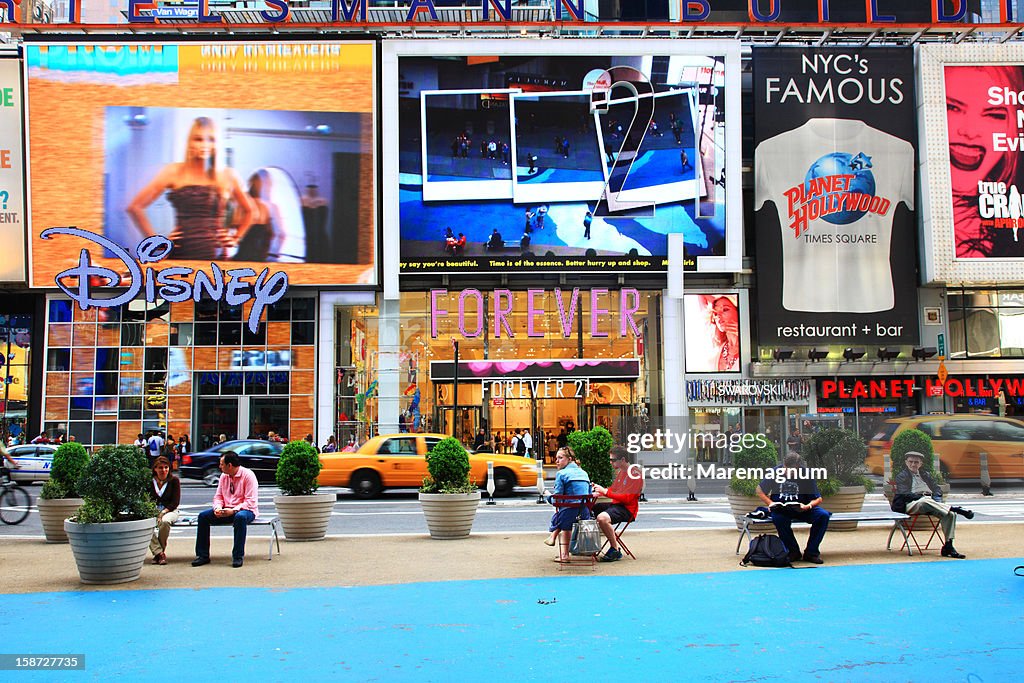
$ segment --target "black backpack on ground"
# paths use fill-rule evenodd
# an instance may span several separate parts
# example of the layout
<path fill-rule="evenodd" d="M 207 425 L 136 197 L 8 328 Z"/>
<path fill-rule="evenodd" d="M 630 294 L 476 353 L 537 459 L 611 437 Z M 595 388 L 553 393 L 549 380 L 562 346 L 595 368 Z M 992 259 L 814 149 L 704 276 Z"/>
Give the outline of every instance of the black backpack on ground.
<path fill-rule="evenodd" d="M 748 552 L 740 562 L 741 566 L 753 565 L 760 567 L 790 567 L 789 552 L 783 542 L 777 536 L 769 534 L 761 534 L 751 540 Z"/>

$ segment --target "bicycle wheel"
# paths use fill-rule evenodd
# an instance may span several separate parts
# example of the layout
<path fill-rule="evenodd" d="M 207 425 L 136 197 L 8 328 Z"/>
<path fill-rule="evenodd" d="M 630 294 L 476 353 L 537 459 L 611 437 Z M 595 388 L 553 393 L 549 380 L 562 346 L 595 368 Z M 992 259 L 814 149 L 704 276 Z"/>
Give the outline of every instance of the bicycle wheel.
<path fill-rule="evenodd" d="M 30 509 L 30 496 L 25 490 L 17 486 L 11 486 L 4 491 L 0 496 L 0 521 L 8 525 L 15 525 L 20 523 L 28 516 Z"/>

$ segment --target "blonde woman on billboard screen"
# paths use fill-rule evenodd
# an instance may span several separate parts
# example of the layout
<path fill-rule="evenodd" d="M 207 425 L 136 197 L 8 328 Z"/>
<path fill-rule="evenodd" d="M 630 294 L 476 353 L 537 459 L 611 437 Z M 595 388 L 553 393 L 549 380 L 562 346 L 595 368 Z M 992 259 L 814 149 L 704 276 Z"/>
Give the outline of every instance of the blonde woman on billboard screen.
<path fill-rule="evenodd" d="M 956 258 L 982 258 L 1016 256 L 1024 254 L 1024 244 L 1014 244 L 1017 230 L 1005 229 L 1009 225 L 994 218 L 1010 218 L 1010 208 L 1006 203 L 1012 199 L 1018 203 L 1024 181 L 1020 176 L 1019 151 L 1003 151 L 1009 146 L 1004 142 L 997 145 L 996 140 L 1017 141 L 1017 107 L 1006 102 L 1005 92 L 1020 93 L 1024 88 L 1024 74 L 1020 67 L 992 65 L 951 65 L 945 67 L 946 102 Z M 993 218 L 993 209 L 999 214 Z"/>
<path fill-rule="evenodd" d="M 126 209 L 135 226 L 147 237 L 157 234 L 145 210 L 166 191 L 168 200 L 175 209 L 175 227 L 169 237 L 174 246 L 170 257 L 178 259 L 211 260 L 223 258 L 226 247 L 233 245 L 225 230 L 225 218 L 229 202 L 233 201 L 235 205 L 234 214 L 239 236 L 244 234 L 252 220 L 254 204 L 243 188 L 237 175 L 231 168 L 219 168 L 217 154 L 217 130 L 214 121 L 207 117 L 198 117 L 193 121 L 186 143 L 184 161 L 167 164 L 135 197 Z"/>

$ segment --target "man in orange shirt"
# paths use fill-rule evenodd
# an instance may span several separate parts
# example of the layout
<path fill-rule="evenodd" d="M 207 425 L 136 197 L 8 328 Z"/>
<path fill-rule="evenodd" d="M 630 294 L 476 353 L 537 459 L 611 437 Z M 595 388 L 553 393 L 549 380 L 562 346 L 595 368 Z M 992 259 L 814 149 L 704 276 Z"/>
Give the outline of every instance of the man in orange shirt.
<path fill-rule="evenodd" d="M 599 561 L 608 562 L 617 561 L 623 557 L 614 530 L 614 525 L 635 520 L 638 510 L 638 504 L 643 486 L 642 474 L 636 476 L 640 468 L 634 468 L 631 472 L 627 449 L 617 445 L 610 449 L 609 457 L 616 474 L 614 481 L 608 488 L 595 484 L 592 489 L 599 495 L 611 499 L 611 503 L 598 503 L 593 509 L 599 526 L 611 545 Z"/>

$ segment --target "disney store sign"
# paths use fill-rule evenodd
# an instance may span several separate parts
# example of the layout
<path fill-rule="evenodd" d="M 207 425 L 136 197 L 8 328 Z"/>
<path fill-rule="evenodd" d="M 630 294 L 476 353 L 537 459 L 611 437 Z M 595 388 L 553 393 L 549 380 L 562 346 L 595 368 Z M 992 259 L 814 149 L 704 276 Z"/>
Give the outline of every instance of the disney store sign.
<path fill-rule="evenodd" d="M 224 269 L 214 262 L 210 263 L 209 273 L 180 265 L 158 268 L 151 266 L 169 257 L 173 243 L 166 237 L 158 235 L 145 238 L 136 246 L 134 255 L 120 245 L 97 233 L 74 227 L 54 227 L 43 231 L 39 237 L 46 240 L 62 234 L 79 238 L 112 252 L 128 272 L 123 274 L 114 269 L 94 264 L 89 248 L 81 248 L 78 264 L 57 274 L 55 284 L 84 310 L 91 308 L 113 308 L 135 300 L 142 292 L 147 302 L 154 303 L 158 298 L 173 303 L 194 299 L 197 303 L 202 298 L 204 290 L 210 299 L 234 306 L 254 302 L 247 321 L 250 332 L 256 333 L 265 309 L 282 298 L 288 289 L 288 275 L 282 271 L 272 272 L 267 267 L 257 274 L 254 269 L 247 267 Z M 123 292 L 108 297 L 95 295 L 125 287 Z"/>

